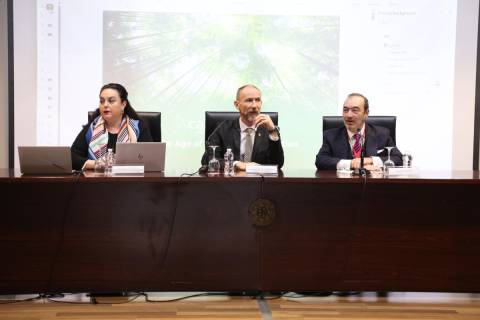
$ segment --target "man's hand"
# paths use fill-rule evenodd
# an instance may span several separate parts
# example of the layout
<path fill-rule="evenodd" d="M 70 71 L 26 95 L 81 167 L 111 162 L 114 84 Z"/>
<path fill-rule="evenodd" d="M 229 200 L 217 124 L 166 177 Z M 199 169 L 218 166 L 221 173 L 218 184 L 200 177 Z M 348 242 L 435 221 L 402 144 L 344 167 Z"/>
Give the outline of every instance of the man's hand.
<path fill-rule="evenodd" d="M 256 127 L 260 127 L 261 126 L 266 128 L 269 133 L 273 138 L 277 138 L 278 137 L 278 133 L 274 124 L 270 116 L 266 114 L 261 114 L 256 117 L 255 121 L 255 125 Z"/>
<path fill-rule="evenodd" d="M 374 164 L 370 164 L 368 165 L 364 165 L 364 168 L 369 171 L 371 172 L 374 171 L 381 171 L 381 168 L 378 167 L 373 165 Z"/>
<path fill-rule="evenodd" d="M 250 165 L 258 165 L 257 163 L 253 162 L 247 162 L 238 161 L 235 165 L 235 169 L 239 171 L 245 171 L 247 166 Z"/>
<path fill-rule="evenodd" d="M 358 169 L 360 168 L 361 160 L 360 158 L 356 158 L 351 160 L 351 168 L 354 169 Z M 367 157 L 365 158 L 364 159 L 364 168 L 370 170 L 367 166 L 374 168 L 373 167 L 373 160 L 371 157 Z"/>
<path fill-rule="evenodd" d="M 265 127 L 269 132 L 275 130 L 275 126 L 272 120 L 269 115 L 265 114 L 260 114 L 256 117 L 255 122 L 255 127 L 259 127 L 260 126 Z"/>

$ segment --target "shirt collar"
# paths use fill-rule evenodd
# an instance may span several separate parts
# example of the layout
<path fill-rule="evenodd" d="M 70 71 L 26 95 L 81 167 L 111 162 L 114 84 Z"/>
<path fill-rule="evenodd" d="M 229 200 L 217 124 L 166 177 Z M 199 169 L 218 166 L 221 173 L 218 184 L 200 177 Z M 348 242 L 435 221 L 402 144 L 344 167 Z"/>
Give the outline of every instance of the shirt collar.
<path fill-rule="evenodd" d="M 254 126 L 250 127 L 244 124 L 243 121 L 241 121 L 240 117 L 239 119 L 239 123 L 241 132 L 243 132 L 246 130 L 244 129 L 251 128 L 254 130 L 255 130 L 255 127 Z"/>
<path fill-rule="evenodd" d="M 352 139 L 354 134 L 356 134 L 356 132 L 352 132 L 347 129 L 347 134 L 348 132 L 349 139 Z M 365 136 L 365 123 L 364 123 L 360 132 L 362 136 Z"/>

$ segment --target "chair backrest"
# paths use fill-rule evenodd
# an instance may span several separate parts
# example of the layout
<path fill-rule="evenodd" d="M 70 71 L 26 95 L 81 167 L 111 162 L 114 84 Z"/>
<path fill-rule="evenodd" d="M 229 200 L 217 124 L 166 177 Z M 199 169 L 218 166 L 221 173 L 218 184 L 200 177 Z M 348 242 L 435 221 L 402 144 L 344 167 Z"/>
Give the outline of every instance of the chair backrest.
<path fill-rule="evenodd" d="M 137 113 L 140 118 L 141 119 L 146 122 L 149 128 L 152 138 L 154 142 L 161 142 L 161 112 L 137 112 Z M 88 114 L 88 120 L 89 122 L 94 119 L 92 119 L 94 112 L 95 111 L 89 111 Z"/>
<path fill-rule="evenodd" d="M 239 118 L 239 112 L 227 112 L 209 111 L 205 111 L 205 141 L 220 123 L 225 120 L 234 120 Z M 275 125 L 278 125 L 278 112 L 261 112 L 270 116 Z"/>
<path fill-rule="evenodd" d="M 387 128 L 390 132 L 390 134 L 396 144 L 396 116 L 368 116 L 367 123 Z M 339 127 L 344 126 L 343 117 L 341 116 L 323 116 L 323 131 L 330 129 Z"/>

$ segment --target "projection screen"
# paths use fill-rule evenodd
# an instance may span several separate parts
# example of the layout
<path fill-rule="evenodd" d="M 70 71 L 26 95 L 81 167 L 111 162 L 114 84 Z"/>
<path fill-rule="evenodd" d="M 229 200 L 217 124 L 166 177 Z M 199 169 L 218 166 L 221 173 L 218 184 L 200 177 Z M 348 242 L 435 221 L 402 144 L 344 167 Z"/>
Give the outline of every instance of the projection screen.
<path fill-rule="evenodd" d="M 233 104 L 237 88 L 250 82 L 263 90 L 263 111 L 277 111 L 285 155 L 285 168 L 315 170 L 314 160 L 322 142 L 322 115 L 340 115 L 345 95 L 358 91 L 369 97 L 372 115 L 397 115 L 397 145 L 401 151 L 411 151 L 416 167 L 432 169 L 471 168 L 478 11 L 478 1 L 431 0 L 375 1 L 346 0 L 340 1 L 207 0 L 200 2 L 188 0 L 168 1 L 21 0 L 14 3 L 15 57 L 15 145 L 70 145 L 87 120 L 87 112 L 97 107 L 100 86 L 109 82 L 119 82 L 127 88 L 131 103 L 137 111 L 160 111 L 162 115 L 162 140 L 167 143 L 167 167 L 183 172 L 192 172 L 199 167 L 204 145 L 204 111 L 235 111 Z"/>

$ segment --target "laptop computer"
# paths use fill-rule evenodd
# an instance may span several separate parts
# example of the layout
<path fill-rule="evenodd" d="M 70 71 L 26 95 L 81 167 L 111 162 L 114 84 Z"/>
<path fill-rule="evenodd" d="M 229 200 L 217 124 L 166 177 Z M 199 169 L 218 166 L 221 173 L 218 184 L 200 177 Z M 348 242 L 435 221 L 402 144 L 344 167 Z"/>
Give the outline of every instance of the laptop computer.
<path fill-rule="evenodd" d="M 144 171 L 164 171 L 165 167 L 166 142 L 140 142 L 138 143 L 116 143 L 116 156 L 115 154 L 116 164 L 123 165 L 144 165 Z"/>
<path fill-rule="evenodd" d="M 69 146 L 18 146 L 20 169 L 22 174 L 54 174 L 58 175 L 65 174 L 72 174 L 71 152 Z"/>

